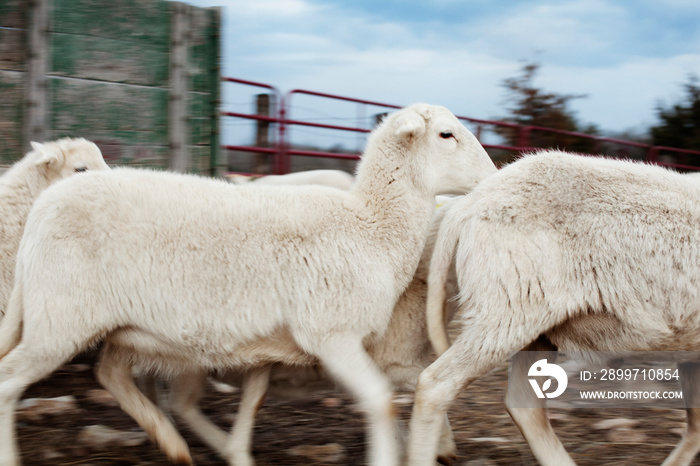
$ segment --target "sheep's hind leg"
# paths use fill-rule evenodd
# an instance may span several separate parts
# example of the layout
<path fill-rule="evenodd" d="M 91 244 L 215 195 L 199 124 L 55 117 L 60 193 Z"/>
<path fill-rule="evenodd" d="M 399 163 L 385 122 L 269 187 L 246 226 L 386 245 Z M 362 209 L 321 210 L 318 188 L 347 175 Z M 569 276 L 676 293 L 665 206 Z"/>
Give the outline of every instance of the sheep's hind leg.
<path fill-rule="evenodd" d="M 410 431 L 408 451 L 408 466 L 421 466 L 432 463 L 436 457 L 441 425 L 449 407 L 462 389 L 487 372 L 506 360 L 510 352 L 524 347 L 528 342 L 534 341 L 543 330 L 546 323 L 534 326 L 526 322 L 515 320 L 514 317 L 523 317 L 523 314 L 509 314 L 510 323 L 506 322 L 497 327 L 491 327 L 492 320 L 476 318 L 463 328 L 461 333 L 451 347 L 421 373 L 417 387 L 410 425 Z M 513 332 L 514 327 L 520 331 Z"/>
<path fill-rule="evenodd" d="M 443 418 L 443 422 L 441 427 L 441 431 L 438 444 L 437 457 L 437 462 L 443 465 L 452 465 L 456 458 L 456 445 L 450 423 L 446 414 Z"/>
<path fill-rule="evenodd" d="M 206 372 L 202 371 L 194 373 L 184 373 L 174 377 L 170 384 L 170 390 L 169 405 L 172 410 L 182 421 L 186 423 L 189 429 L 205 443 L 217 452 L 220 456 L 225 457 L 228 438 L 227 433 L 218 427 L 203 414 L 199 407 L 199 402 L 202 396 L 206 380 Z"/>
<path fill-rule="evenodd" d="M 14 412 L 18 401 L 27 386 L 46 377 L 68 360 L 77 352 L 76 346 L 73 341 L 50 338 L 46 336 L 42 339 L 31 339 L 32 334 L 28 333 L 19 344 L 0 360 L 0 464 L 4 466 L 14 466 L 19 464 L 19 458 L 14 433 Z"/>
<path fill-rule="evenodd" d="M 251 466 L 255 465 L 252 453 L 252 439 L 255 416 L 262 404 L 268 388 L 271 366 L 266 365 L 248 371 L 245 376 L 241 388 L 241 398 L 238 411 L 224 457 L 228 459 L 229 463 L 233 466 Z"/>
<path fill-rule="evenodd" d="M 451 347 L 421 373 L 417 386 L 410 423 L 408 449 L 408 465 L 422 466 L 428 464 L 433 464 L 436 457 L 441 427 L 441 423 L 447 414 L 447 410 L 462 388 L 472 382 L 478 373 L 468 377 L 461 370 L 461 364 L 453 364 L 452 360 L 459 357 L 459 338 Z"/>
<path fill-rule="evenodd" d="M 115 398 L 120 404 L 123 411 L 130 415 L 173 462 L 180 464 L 192 464 L 192 459 L 187 445 L 165 414 L 138 389 L 132 377 L 131 365 L 121 357 L 111 344 L 106 343 L 103 349 L 97 371 L 97 377 L 99 381 Z"/>
<path fill-rule="evenodd" d="M 686 409 L 687 421 L 687 430 L 683 438 L 664 462 L 661 466 L 679 466 L 691 464 L 694 458 L 700 450 L 700 363 L 683 363 L 678 365 L 681 387 L 686 406 L 690 406 Z"/>
<path fill-rule="evenodd" d="M 509 412 L 540 464 L 544 466 L 551 465 L 573 465 L 574 463 L 556 435 L 547 416 L 545 405 L 545 399 L 532 398 L 532 389 L 528 382 L 528 368 L 537 360 L 543 357 L 542 353 L 533 353 L 527 357 L 520 358 L 516 364 L 512 364 L 506 398 L 506 404 Z M 541 337 L 522 350 L 528 352 L 550 352 L 547 356 L 548 362 L 553 362 L 556 358 L 556 349 L 546 337 Z M 537 407 L 526 408 L 517 406 L 530 405 L 534 402 L 538 403 Z"/>

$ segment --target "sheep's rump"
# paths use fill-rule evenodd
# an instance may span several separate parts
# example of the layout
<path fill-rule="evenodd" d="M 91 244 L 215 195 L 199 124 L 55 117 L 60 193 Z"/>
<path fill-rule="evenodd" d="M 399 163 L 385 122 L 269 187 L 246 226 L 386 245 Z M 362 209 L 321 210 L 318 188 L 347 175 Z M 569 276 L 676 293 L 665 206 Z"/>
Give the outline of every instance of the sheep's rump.
<path fill-rule="evenodd" d="M 505 168 L 479 185 L 474 192 L 461 201 L 460 226 L 459 246 L 456 261 L 460 284 L 465 330 L 471 319 L 508 316 L 500 325 L 508 325 L 509 319 L 551 323 L 550 337 L 560 348 L 574 350 L 595 347 L 600 350 L 677 349 L 681 340 L 689 350 L 700 346 L 700 253 L 700 186 L 690 177 L 649 165 L 549 152 L 529 156 Z"/>
<path fill-rule="evenodd" d="M 80 318 L 84 328 L 95 328 L 95 339 L 119 329 L 119 344 L 132 347 L 149 358 L 162 357 L 217 367 L 275 361 L 294 363 L 305 356 L 291 344 L 283 345 L 280 338 L 332 331 L 336 325 L 327 316 L 337 319 L 337 326 L 362 332 L 370 308 L 394 306 L 386 297 L 400 293 L 388 273 L 387 259 L 366 235 L 354 214 L 353 201 L 343 192 L 332 188 L 240 187 L 201 178 L 140 170 L 117 169 L 105 174 L 89 173 L 70 183 L 59 183 L 40 197 L 30 215 L 18 258 L 38 277 L 25 277 L 24 282 L 41 289 L 24 289 L 25 300 L 40 304 L 25 307 L 37 313 L 25 316 L 25 329 L 70 326 L 73 319 Z M 353 298 L 355 315 L 335 316 L 330 310 Z M 266 340 L 272 353 L 265 353 Z"/>

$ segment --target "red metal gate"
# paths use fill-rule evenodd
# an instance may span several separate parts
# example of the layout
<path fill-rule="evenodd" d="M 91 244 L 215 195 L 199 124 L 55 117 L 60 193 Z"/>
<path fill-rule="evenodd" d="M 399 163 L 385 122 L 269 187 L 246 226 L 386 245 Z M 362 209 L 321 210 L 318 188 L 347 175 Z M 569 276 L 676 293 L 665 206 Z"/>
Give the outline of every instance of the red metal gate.
<path fill-rule="evenodd" d="M 654 146 L 642 143 L 536 126 L 525 126 L 505 122 L 457 116 L 475 135 L 490 154 L 494 151 L 505 151 L 515 155 L 547 147 L 535 147 L 531 142 L 533 133 L 543 133 L 549 135 L 555 141 L 560 137 L 570 141 L 574 140 L 587 141 L 592 150 L 587 153 L 627 158 L 636 158 L 652 163 L 685 171 L 700 171 L 700 151 L 681 149 L 662 146 Z M 397 105 L 299 89 L 283 94 L 273 86 L 263 83 L 228 77 L 223 77 L 223 82 L 266 89 L 274 98 L 276 105 L 270 115 L 262 115 L 223 111 L 222 116 L 228 118 L 236 118 L 267 122 L 276 125 L 272 144 L 268 148 L 254 145 L 225 145 L 221 147 L 226 150 L 269 154 L 273 156 L 272 173 L 282 174 L 290 172 L 290 158 L 296 156 L 316 157 L 357 160 L 360 154 L 298 149 L 289 144 L 291 131 L 296 126 L 301 126 L 360 133 L 370 133 L 371 129 L 361 127 L 329 124 L 291 118 L 292 98 L 299 94 L 337 101 L 348 102 L 390 110 L 402 108 Z M 484 131 L 499 133 L 506 131 L 517 131 L 516 146 L 483 141 Z M 566 150 L 566 145 L 559 148 Z"/>

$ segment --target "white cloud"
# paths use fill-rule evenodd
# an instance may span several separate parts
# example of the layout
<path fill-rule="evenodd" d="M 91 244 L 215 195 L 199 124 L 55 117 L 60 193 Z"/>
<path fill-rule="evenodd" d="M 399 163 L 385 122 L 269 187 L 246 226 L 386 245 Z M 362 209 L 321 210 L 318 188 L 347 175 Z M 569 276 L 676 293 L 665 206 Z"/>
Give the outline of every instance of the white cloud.
<path fill-rule="evenodd" d="M 581 121 L 593 123 L 605 130 L 617 131 L 653 123 L 655 108 L 660 99 L 675 101 L 688 74 L 700 72 L 700 38 L 695 27 L 684 29 L 680 27 L 700 14 L 700 6 L 663 6 L 644 0 L 632 4 L 620 0 L 551 1 L 494 3 L 479 2 L 479 14 L 472 17 L 463 11 L 474 6 L 455 1 L 445 0 L 463 21 L 435 16 L 406 18 L 410 0 L 398 6 L 402 16 L 368 6 L 361 11 L 357 4 L 332 4 L 327 0 L 287 0 L 221 1 L 224 5 L 224 74 L 266 82 L 284 91 L 300 88 L 398 104 L 420 101 L 442 104 L 463 115 L 486 119 L 504 115 L 502 81 L 518 74 L 524 60 L 535 60 L 542 64 L 536 84 L 547 90 L 567 94 L 588 94 L 588 98 L 571 102 Z M 196 0 L 198 4 L 215 5 L 213 0 Z"/>
<path fill-rule="evenodd" d="M 586 89 L 589 97 L 572 102 L 572 106 L 578 113 L 580 120 L 596 124 L 602 129 L 620 131 L 631 128 L 642 129 L 655 123 L 655 110 L 659 103 L 672 104 L 682 97 L 682 84 L 686 81 L 689 74 L 700 70 L 700 54 L 694 55 L 683 55 L 661 59 L 657 58 L 638 58 L 613 66 L 602 68 L 569 68 L 543 69 L 542 85 L 549 89 L 564 93 L 574 93 L 581 89 Z"/>
<path fill-rule="evenodd" d="M 265 17 L 276 16 L 285 17 L 291 20 L 301 15 L 314 14 L 321 9 L 313 3 L 302 0 L 257 0 L 253 1 L 245 0 L 187 0 L 187 3 L 202 7 L 211 7 L 220 6 L 234 12 L 238 16 L 247 18 L 254 17 Z"/>
<path fill-rule="evenodd" d="M 317 13 L 317 8 L 310 3 L 300 0 L 257 0 L 253 1 L 236 1 L 235 7 L 237 12 L 245 14 L 266 15 L 272 15 L 288 17 L 293 16 L 299 17 L 300 15 L 313 14 Z"/>
<path fill-rule="evenodd" d="M 471 36 L 473 45 L 486 52 L 513 59 L 530 59 L 538 57 L 543 61 L 574 64 L 579 63 L 591 63 L 596 64 L 607 61 L 609 54 L 613 51 L 611 47 L 627 23 L 625 11 L 607 2 L 597 1 L 563 2 L 553 3 L 543 2 L 518 8 L 476 25 Z"/>

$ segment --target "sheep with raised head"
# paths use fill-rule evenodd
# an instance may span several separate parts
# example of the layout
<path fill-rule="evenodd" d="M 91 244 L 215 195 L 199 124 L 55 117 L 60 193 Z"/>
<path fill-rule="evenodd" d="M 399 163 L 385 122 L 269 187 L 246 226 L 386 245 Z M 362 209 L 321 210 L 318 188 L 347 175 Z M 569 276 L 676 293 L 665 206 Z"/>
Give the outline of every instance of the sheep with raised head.
<path fill-rule="evenodd" d="M 462 194 L 497 170 L 477 140 L 447 109 L 418 103 L 392 115 L 373 133 L 358 168 L 358 177 L 350 192 L 324 187 L 233 186 L 227 182 L 171 173 L 126 169 L 84 175 L 70 183 L 57 183 L 35 201 L 18 253 L 16 281 L 0 334 L 0 464 L 18 464 L 12 424 L 16 402 L 27 385 L 47 375 L 74 354 L 99 340 L 106 340 L 99 378 L 126 381 L 109 387 L 122 406 L 175 462 L 192 462 L 187 445 L 161 411 L 136 389 L 129 376 L 134 365 L 174 374 L 190 368 L 265 370 L 271 363 L 310 364 L 317 359 L 331 377 L 346 388 L 367 412 L 370 464 L 395 465 L 399 460 L 390 383 L 364 350 L 363 340 L 385 333 L 396 302 L 412 278 L 420 258 L 434 207 L 434 196 L 440 193 Z M 228 445 L 226 458 L 234 463 L 240 454 Z"/>
<path fill-rule="evenodd" d="M 425 247 L 418 266 L 411 282 L 396 304 L 386 333 L 365 345 L 370 356 L 392 383 L 394 390 L 404 392 L 413 392 L 420 374 L 435 358 L 428 337 L 425 313 L 427 290 L 428 268 L 438 227 L 453 200 L 439 195 L 436 199 L 438 207 L 433 218 Z M 246 384 L 245 374 L 230 371 L 217 377 L 234 386 L 246 386 L 235 422 L 248 427 L 240 434 L 239 451 L 252 451 L 252 430 L 256 409 L 265 395 L 265 389 L 277 397 L 290 398 L 302 398 L 317 390 L 335 388 L 333 383 L 318 364 L 311 366 L 290 366 L 274 364 L 270 373 L 269 387 L 263 383 Z M 206 418 L 199 408 L 198 403 L 202 396 L 206 372 L 180 374 L 171 384 L 171 396 L 169 405 L 173 412 L 178 415 L 201 440 L 217 451 L 220 455 L 224 455 L 227 443 L 227 434 Z M 454 456 L 455 446 L 449 423 L 444 419 L 437 456 L 446 463 Z M 456 296 L 456 283 L 452 274 L 447 286 L 451 294 Z M 456 308 L 449 301 L 448 319 Z M 245 443 L 243 433 L 250 435 Z"/>
<path fill-rule="evenodd" d="M 31 142 L 32 150 L 0 176 L 0 318 L 4 315 L 14 281 L 15 259 L 23 232 L 26 220 L 32 205 L 41 192 L 57 181 L 76 173 L 88 170 L 102 170 L 108 168 L 98 147 L 93 143 L 84 139 L 63 138 L 52 142 L 43 143 Z"/>
<path fill-rule="evenodd" d="M 246 184 L 252 182 L 258 184 L 281 185 L 318 185 L 334 187 L 339 189 L 348 190 L 350 189 L 355 180 L 354 176 L 342 170 L 322 169 L 318 169 L 279 175 L 251 176 L 235 174 L 228 175 L 227 179 L 235 184 Z"/>
<path fill-rule="evenodd" d="M 444 296 L 443 286 L 449 263 L 454 259 L 459 289 L 458 320 L 462 331 L 448 350 L 446 337 L 436 339 L 436 351 L 444 353 L 420 375 L 410 427 L 409 465 L 431 464 L 437 441 L 434 428 L 461 389 L 523 347 L 532 350 L 597 351 L 700 350 L 700 186 L 691 178 L 663 168 L 631 162 L 545 151 L 519 160 L 485 180 L 449 210 L 440 228 L 429 272 L 428 315 L 433 329 L 440 329 Z M 539 409 L 508 407 L 512 417 L 521 430 L 537 459 L 544 465 L 574 464 L 550 426 L 542 404 Z M 665 464 L 688 464 L 700 448 L 700 409 L 688 408 L 688 432 Z M 691 388 L 700 375 L 699 364 L 680 364 L 685 399 L 699 397 Z"/>

